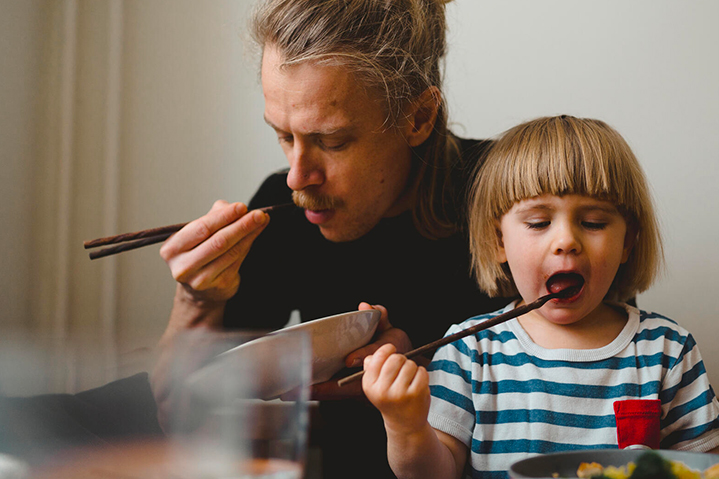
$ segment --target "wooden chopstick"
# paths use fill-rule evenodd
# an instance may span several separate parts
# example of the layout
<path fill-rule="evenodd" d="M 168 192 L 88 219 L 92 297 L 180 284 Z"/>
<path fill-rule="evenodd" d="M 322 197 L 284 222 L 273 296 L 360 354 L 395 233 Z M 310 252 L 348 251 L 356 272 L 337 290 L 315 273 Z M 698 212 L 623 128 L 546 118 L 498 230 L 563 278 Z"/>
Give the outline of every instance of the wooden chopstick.
<path fill-rule="evenodd" d="M 466 329 L 440 339 L 410 351 L 404 354 L 406 358 L 411 358 L 455 341 L 527 313 L 542 306 L 548 301 L 552 299 L 567 296 L 571 287 L 563 290 L 543 296 L 531 303 L 523 305 L 492 318 Z M 343 386 L 360 378 L 364 375 L 364 369 L 338 381 L 338 386 Z"/>
<path fill-rule="evenodd" d="M 148 245 L 159 243 L 164 241 L 171 236 L 175 232 L 168 232 L 166 233 L 147 237 L 119 244 L 113 246 L 90 252 L 89 255 L 90 259 L 92 260 L 139 248 Z"/>
<path fill-rule="evenodd" d="M 112 236 L 85 241 L 83 243 L 84 248 L 87 249 L 95 247 L 121 243 L 139 239 L 174 233 L 178 231 L 188 224 L 187 221 L 186 223 L 182 223 L 143 230 L 135 232 L 120 234 Z"/>
<path fill-rule="evenodd" d="M 117 245 L 88 253 L 91 260 L 142 247 L 148 245 L 159 243 L 164 241 L 174 233 L 186 226 L 189 222 L 158 227 L 140 231 L 115 235 L 96 239 L 83 242 L 84 248 L 87 249 L 99 246 L 112 245 Z M 259 208 L 258 209 L 267 213 L 281 209 L 296 206 L 293 202 L 265 207 Z"/>

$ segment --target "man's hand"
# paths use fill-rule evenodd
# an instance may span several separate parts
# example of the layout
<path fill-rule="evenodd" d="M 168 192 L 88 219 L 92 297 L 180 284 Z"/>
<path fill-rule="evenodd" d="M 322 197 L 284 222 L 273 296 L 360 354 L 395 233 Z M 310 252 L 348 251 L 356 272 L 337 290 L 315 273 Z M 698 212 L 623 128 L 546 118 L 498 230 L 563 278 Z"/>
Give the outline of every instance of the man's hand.
<path fill-rule="evenodd" d="M 161 248 L 160 254 L 168 265 L 174 278 L 178 283 L 169 322 L 159 344 L 159 358 L 150 379 L 152 388 L 158 407 L 158 417 L 164 430 L 167 426 L 167 408 L 171 391 L 169 368 L 171 360 L 171 347 L 178 333 L 195 327 L 220 328 L 226 302 L 236 293 L 240 282 L 239 270 L 254 241 L 268 223 L 269 217 L 265 212 L 257 210 L 248 213 L 247 206 L 241 203 L 230 204 L 222 200 L 215 202 L 207 214 L 189 224 L 168 239 Z"/>
<path fill-rule="evenodd" d="M 361 367 L 366 356 L 373 354 L 384 344 L 393 344 L 399 353 L 406 353 L 412 349 L 412 345 L 408 336 L 403 330 L 393 327 L 389 321 L 387 309 L 381 305 L 371 305 L 365 302 L 359 304 L 358 310 L 376 309 L 382 313 L 380 319 L 373 342 L 349 354 L 345 360 L 346 367 Z"/>
<path fill-rule="evenodd" d="M 350 367 L 361 367 L 365 357 L 372 354 L 385 344 L 393 344 L 398 352 L 406 352 L 412 349 L 411 341 L 404 331 L 393 327 L 389 322 L 387 309 L 381 305 L 371 305 L 363 301 L 359 305 L 358 310 L 376 309 L 381 312 L 380 320 L 372 343 L 354 351 L 345 358 L 345 366 Z M 315 400 L 335 400 L 355 398 L 360 398 L 364 396 L 360 381 L 356 381 L 341 387 L 337 385 L 337 380 L 333 379 L 312 386 L 311 397 Z"/>
<path fill-rule="evenodd" d="M 184 300 L 198 302 L 225 302 L 235 294 L 239 286 L 239 268 L 247 255 L 253 242 L 268 223 L 269 217 L 264 211 L 256 210 L 248 213 L 246 205 L 239 203 L 230 204 L 223 200 L 218 200 L 207 214 L 196 220 L 191 222 L 167 240 L 160 250 L 160 255 L 168 265 L 175 280 L 182 285 L 185 293 Z"/>

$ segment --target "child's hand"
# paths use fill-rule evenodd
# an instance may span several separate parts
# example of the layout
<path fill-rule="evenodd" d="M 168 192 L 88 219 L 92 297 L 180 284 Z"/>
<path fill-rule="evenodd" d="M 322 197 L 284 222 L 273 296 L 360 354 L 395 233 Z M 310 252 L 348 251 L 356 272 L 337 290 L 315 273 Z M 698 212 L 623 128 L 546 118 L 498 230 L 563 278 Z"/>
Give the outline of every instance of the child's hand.
<path fill-rule="evenodd" d="M 385 344 L 372 355 L 365 358 L 364 365 L 365 372 L 362 379 L 362 387 L 367 397 L 382 413 L 386 428 L 398 433 L 409 434 L 419 431 L 426 425 L 430 402 L 429 379 L 427 371 L 402 355 L 394 354 L 396 350 L 392 344 Z"/>

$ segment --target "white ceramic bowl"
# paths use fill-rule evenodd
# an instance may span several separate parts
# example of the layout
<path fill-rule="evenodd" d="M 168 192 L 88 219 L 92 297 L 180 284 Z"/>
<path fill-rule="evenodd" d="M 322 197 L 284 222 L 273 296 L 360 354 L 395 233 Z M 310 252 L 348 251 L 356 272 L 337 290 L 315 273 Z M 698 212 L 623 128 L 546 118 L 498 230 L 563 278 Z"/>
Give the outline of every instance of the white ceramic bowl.
<path fill-rule="evenodd" d="M 343 368 L 345 359 L 348 354 L 368 344 L 375 333 L 381 314 L 378 310 L 371 310 L 353 311 L 317 319 L 286 328 L 281 331 L 306 331 L 311 336 L 312 356 L 312 384 L 326 381 Z"/>
<path fill-rule="evenodd" d="M 301 361 L 302 352 L 286 350 L 293 343 L 284 341 L 287 332 L 303 332 L 309 339 L 311 346 L 311 378 L 305 376 L 313 384 L 326 381 L 343 368 L 346 355 L 367 344 L 372 339 L 382 313 L 376 310 L 365 310 L 345 313 L 317 319 L 279 330 L 241 344 L 217 356 L 216 360 L 191 375 L 189 382 L 196 393 L 207 397 L 232 387 L 242 396 L 266 399 L 275 398 L 295 389 L 305 381 L 293 361 Z"/>

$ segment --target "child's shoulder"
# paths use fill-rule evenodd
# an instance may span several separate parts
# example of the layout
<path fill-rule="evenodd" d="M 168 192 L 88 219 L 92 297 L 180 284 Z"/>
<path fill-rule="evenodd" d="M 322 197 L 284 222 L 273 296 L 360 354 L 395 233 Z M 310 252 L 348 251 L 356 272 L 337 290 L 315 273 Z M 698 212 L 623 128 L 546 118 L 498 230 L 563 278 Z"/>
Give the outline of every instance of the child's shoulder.
<path fill-rule="evenodd" d="M 624 305 L 629 313 L 633 312 L 638 315 L 639 321 L 642 328 L 651 328 L 662 327 L 678 331 L 685 335 L 689 332 L 680 325 L 679 325 L 677 321 L 665 315 L 649 310 L 645 310 L 629 305 Z"/>
<path fill-rule="evenodd" d="M 625 308 L 629 315 L 636 315 L 638 319 L 637 339 L 658 339 L 662 338 L 667 341 L 673 341 L 683 343 L 692 335 L 674 320 L 666 316 L 656 312 L 648 310 L 643 310 L 633 306 L 625 304 L 620 305 Z"/>

